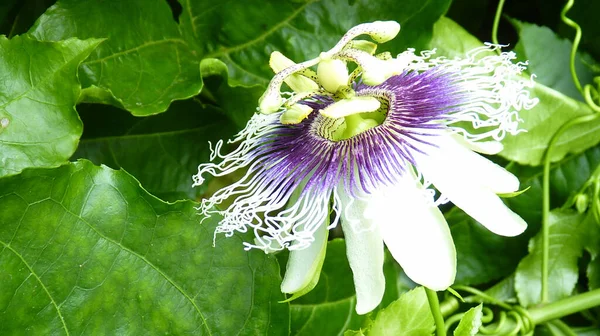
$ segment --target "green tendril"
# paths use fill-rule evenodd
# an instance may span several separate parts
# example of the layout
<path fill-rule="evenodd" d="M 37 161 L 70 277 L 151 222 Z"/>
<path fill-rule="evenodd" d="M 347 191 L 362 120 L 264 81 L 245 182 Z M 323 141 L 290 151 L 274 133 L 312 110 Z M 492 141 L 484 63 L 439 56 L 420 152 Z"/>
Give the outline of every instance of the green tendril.
<path fill-rule="evenodd" d="M 575 59 L 579 44 L 581 39 L 582 33 L 581 27 L 575 22 L 566 16 L 567 12 L 571 9 L 574 4 L 574 0 L 568 0 L 563 9 L 561 13 L 561 20 L 566 24 L 571 27 L 575 29 L 576 33 L 574 38 L 570 56 L 570 70 L 573 81 L 578 90 L 581 94 L 585 96 L 583 88 L 577 76 L 575 65 Z"/>

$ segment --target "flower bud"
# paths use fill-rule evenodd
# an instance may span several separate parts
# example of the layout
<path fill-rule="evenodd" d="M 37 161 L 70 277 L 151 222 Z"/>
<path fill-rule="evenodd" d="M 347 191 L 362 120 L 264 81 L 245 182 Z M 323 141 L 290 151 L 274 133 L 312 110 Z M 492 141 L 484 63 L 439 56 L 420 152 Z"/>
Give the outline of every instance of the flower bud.
<path fill-rule="evenodd" d="M 321 60 L 318 66 L 317 71 L 318 80 L 325 90 L 334 93 L 340 88 L 348 85 L 349 76 L 345 61 L 334 59 L 325 59 Z"/>
<path fill-rule="evenodd" d="M 575 198 L 575 205 L 578 212 L 579 213 L 583 213 L 587 210 L 589 203 L 589 199 L 588 195 L 584 194 L 578 194 Z"/>

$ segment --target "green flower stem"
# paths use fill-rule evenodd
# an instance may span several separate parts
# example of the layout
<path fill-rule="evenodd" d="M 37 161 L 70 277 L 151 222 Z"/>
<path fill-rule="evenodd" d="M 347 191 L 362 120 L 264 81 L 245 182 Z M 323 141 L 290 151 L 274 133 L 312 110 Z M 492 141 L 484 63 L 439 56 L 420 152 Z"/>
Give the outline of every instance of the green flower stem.
<path fill-rule="evenodd" d="M 585 293 L 579 294 L 538 307 L 530 308 L 528 312 L 532 322 L 537 325 L 545 322 L 573 314 L 593 307 L 600 306 L 600 288 Z"/>
<path fill-rule="evenodd" d="M 440 309 L 440 305 L 438 297 L 436 291 L 430 289 L 425 287 L 425 291 L 428 299 L 429 304 L 436 326 L 436 336 L 446 336 L 446 332 L 444 320 L 442 313 Z"/>
<path fill-rule="evenodd" d="M 500 0 L 498 4 L 497 10 L 495 16 L 492 29 L 492 42 L 497 45 L 499 44 L 497 36 L 499 24 L 500 19 L 504 4 L 505 0 Z"/>
<path fill-rule="evenodd" d="M 563 124 L 553 136 L 550 141 L 545 153 L 544 158 L 543 183 L 543 206 L 542 211 L 543 215 L 542 220 L 542 263 L 541 286 L 541 302 L 544 303 L 548 302 L 548 271 L 549 249 L 549 223 L 550 201 L 550 184 L 549 180 L 551 159 L 553 147 L 560 137 L 566 130 L 575 125 L 592 121 L 598 118 L 600 114 L 594 114 L 590 115 L 586 115 L 575 118 Z"/>
<path fill-rule="evenodd" d="M 570 61 L 570 71 L 575 85 L 580 93 L 585 96 L 582 86 L 577 76 L 575 68 L 575 60 L 576 54 L 582 35 L 582 31 L 579 25 L 575 22 L 567 17 L 566 13 L 570 10 L 574 3 L 574 0 L 568 0 L 563 9 L 561 13 L 561 18 L 564 23 L 575 29 L 576 33 L 573 41 L 573 45 L 571 50 Z"/>

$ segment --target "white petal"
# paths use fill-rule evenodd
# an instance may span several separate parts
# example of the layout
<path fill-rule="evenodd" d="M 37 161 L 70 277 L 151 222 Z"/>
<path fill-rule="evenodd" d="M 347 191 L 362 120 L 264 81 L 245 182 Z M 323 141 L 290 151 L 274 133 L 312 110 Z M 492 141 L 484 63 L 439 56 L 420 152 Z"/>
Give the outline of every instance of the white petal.
<path fill-rule="evenodd" d="M 295 293 L 305 288 L 312 280 L 316 272 L 320 272 L 323 262 L 327 245 L 328 229 L 325 223 L 318 227 L 314 234 L 314 241 L 307 248 L 299 250 L 291 250 L 287 263 L 285 275 L 281 285 L 281 291 L 284 293 Z"/>
<path fill-rule="evenodd" d="M 345 238 L 347 255 L 353 275 L 357 298 L 356 312 L 361 315 L 369 312 L 379 305 L 383 297 L 385 289 L 385 279 L 383 271 L 384 255 L 384 251 L 383 242 L 377 226 L 370 219 L 364 218 L 366 203 L 359 200 L 353 200 L 339 188 L 338 193 L 340 197 L 342 208 L 341 222 Z"/>
<path fill-rule="evenodd" d="M 415 282 L 434 290 L 446 290 L 454 281 L 456 273 L 456 253 L 451 234 L 447 224 L 441 212 L 423 193 L 412 176 L 407 176 L 402 183 L 393 187 L 380 188 L 377 192 L 379 196 L 373 199 L 373 204 L 369 208 L 369 213 L 375 217 L 386 245 L 394 258 L 398 261 L 407 275 Z"/>
<path fill-rule="evenodd" d="M 519 190 L 519 179 L 502 167 L 496 164 L 484 157 L 470 150 L 456 141 L 452 136 L 444 135 L 440 135 L 439 142 L 436 138 L 436 144 L 438 148 L 430 147 L 424 148 L 427 155 L 422 161 L 427 161 L 429 166 L 438 164 L 440 169 L 444 169 L 453 179 L 463 181 L 468 180 L 475 184 L 488 189 L 496 193 L 509 193 Z"/>
<path fill-rule="evenodd" d="M 500 167 L 494 168 L 492 163 L 481 157 L 475 159 L 471 161 L 465 160 L 466 155 L 461 156 L 459 151 L 454 151 L 455 156 L 450 155 L 452 146 L 445 145 L 435 150 L 429 150 L 427 155 L 416 155 L 416 161 L 418 168 L 428 181 L 432 182 L 438 190 L 453 202 L 457 206 L 494 233 L 505 236 L 515 236 L 520 234 L 526 229 L 527 225 L 525 221 L 509 209 L 495 193 L 510 190 L 514 191 L 516 186 L 501 188 L 505 184 L 510 184 L 512 174 L 505 171 Z M 460 170 L 461 165 L 471 165 L 468 170 Z M 480 170 L 488 169 L 487 176 L 482 175 Z"/>
<path fill-rule="evenodd" d="M 469 141 L 465 140 L 463 136 L 459 134 L 454 134 L 453 137 L 458 143 L 470 149 L 479 153 L 490 155 L 494 155 L 500 153 L 503 149 L 503 145 L 501 142 L 493 140 L 485 141 Z"/>

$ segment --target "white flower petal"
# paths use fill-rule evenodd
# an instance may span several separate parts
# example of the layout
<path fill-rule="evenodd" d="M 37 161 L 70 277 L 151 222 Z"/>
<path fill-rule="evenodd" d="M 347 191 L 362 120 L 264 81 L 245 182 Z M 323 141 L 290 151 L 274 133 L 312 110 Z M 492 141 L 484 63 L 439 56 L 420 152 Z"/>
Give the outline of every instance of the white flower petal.
<path fill-rule="evenodd" d="M 315 275 L 315 272 L 320 272 L 324 260 L 327 243 L 328 231 L 326 223 L 320 225 L 314 233 L 314 241 L 306 248 L 299 250 L 291 250 L 289 255 L 284 278 L 281 285 L 281 291 L 284 293 L 296 293 L 308 286 Z"/>
<path fill-rule="evenodd" d="M 417 283 L 434 290 L 446 290 L 454 281 L 456 273 L 456 253 L 451 234 L 447 224 L 440 210 L 424 195 L 424 191 L 417 186 L 417 181 L 408 176 L 397 186 L 380 188 L 377 193 L 378 197 L 372 199 L 372 203 L 369 207 L 369 215 L 373 216 L 380 228 L 381 233 L 385 243 L 394 258 L 399 262 L 407 276 Z"/>
<path fill-rule="evenodd" d="M 496 193 L 510 193 L 519 190 L 519 179 L 505 169 L 462 145 L 451 136 L 445 135 L 440 135 L 436 142 L 438 148 L 430 147 L 424 148 L 428 156 L 420 161 L 427 162 L 429 166 L 438 164 L 455 180 L 467 180 L 476 185 L 487 188 Z M 423 155 L 418 155 L 418 157 L 423 157 Z"/>
<path fill-rule="evenodd" d="M 494 164 L 479 156 L 470 158 L 461 151 L 445 144 L 436 150 L 429 150 L 427 155 L 416 155 L 416 161 L 418 168 L 427 180 L 434 184 L 436 188 L 456 205 L 495 234 L 506 236 L 515 236 L 520 234 L 526 229 L 527 225 L 525 221 L 509 209 L 494 192 L 513 191 L 517 189 L 511 179 L 512 175 L 498 166 L 494 167 Z M 469 169 L 460 170 L 460 165 L 470 165 Z M 488 169 L 486 174 L 482 174 L 481 171 Z M 507 183 L 510 187 L 502 187 Z"/>
<path fill-rule="evenodd" d="M 364 217 L 366 204 L 365 202 L 358 200 L 353 200 L 339 188 L 338 191 L 342 206 L 341 223 L 345 238 L 347 255 L 353 275 L 357 298 L 356 312 L 361 315 L 369 312 L 379 305 L 383 297 L 385 289 L 385 279 L 383 271 L 384 255 L 383 241 L 380 234 L 377 226 L 369 219 Z"/>
<path fill-rule="evenodd" d="M 490 155 L 494 155 L 500 153 L 503 149 L 503 145 L 501 142 L 493 140 L 483 141 L 467 141 L 462 135 L 458 134 L 453 134 L 453 138 L 460 144 L 470 149 L 479 153 Z"/>

